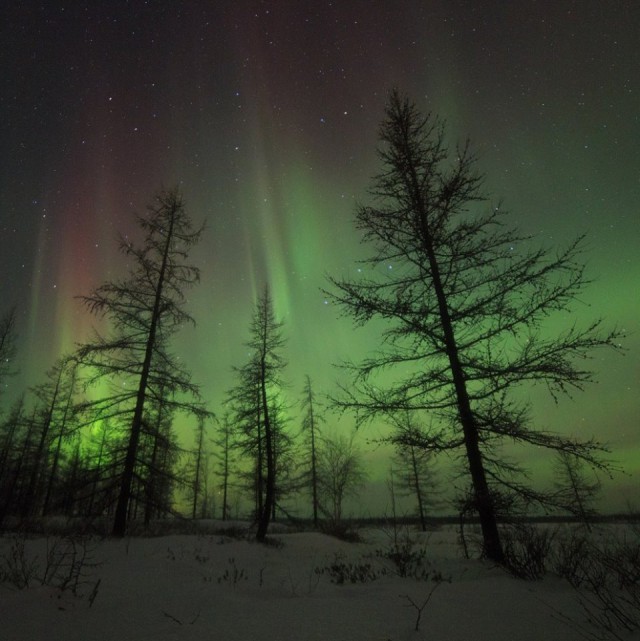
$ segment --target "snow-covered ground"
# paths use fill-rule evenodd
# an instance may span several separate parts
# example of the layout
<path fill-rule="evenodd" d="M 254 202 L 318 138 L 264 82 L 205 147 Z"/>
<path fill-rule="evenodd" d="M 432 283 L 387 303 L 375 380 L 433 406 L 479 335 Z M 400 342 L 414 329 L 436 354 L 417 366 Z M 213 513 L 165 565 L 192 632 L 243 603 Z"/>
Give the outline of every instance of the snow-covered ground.
<path fill-rule="evenodd" d="M 426 534 L 411 532 L 415 550 L 426 549 L 426 562 L 420 562 L 418 574 L 429 575 L 428 580 L 397 576 L 395 565 L 375 552 L 392 548 L 392 531 L 371 528 L 361 532 L 364 542 L 350 543 L 316 532 L 272 533 L 269 546 L 218 534 L 158 536 L 153 538 L 93 539 L 75 552 L 89 554 L 76 593 L 40 583 L 35 565 L 29 587 L 18 589 L 6 581 L 0 585 L 0 641 L 214 641 L 313 641 L 471 641 L 569 641 L 587 638 L 580 627 L 588 624 L 576 593 L 567 582 L 550 574 L 540 581 L 521 581 L 485 561 L 463 559 L 454 528 L 445 526 Z M 0 539 L 0 556 L 5 570 L 46 558 L 47 541 L 43 538 L 28 539 L 23 555 L 13 536 Z M 431 599 L 424 608 L 416 631 L 417 612 L 432 591 Z M 376 576 L 375 580 L 349 583 L 350 576 L 361 578 Z M 22 560 L 11 562 L 11 555 L 22 555 Z M 346 575 L 344 585 L 333 582 Z"/>

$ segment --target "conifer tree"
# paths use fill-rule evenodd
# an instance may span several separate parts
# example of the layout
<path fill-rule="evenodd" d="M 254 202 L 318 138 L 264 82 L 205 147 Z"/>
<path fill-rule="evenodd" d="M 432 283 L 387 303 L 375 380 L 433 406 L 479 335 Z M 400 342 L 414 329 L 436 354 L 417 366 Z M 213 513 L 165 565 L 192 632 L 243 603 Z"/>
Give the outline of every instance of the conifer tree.
<path fill-rule="evenodd" d="M 254 462 L 257 530 L 256 539 L 264 542 L 276 505 L 278 459 L 286 449 L 281 446 L 285 438 L 282 432 L 282 422 L 279 416 L 281 409 L 278 397 L 282 386 L 281 375 L 286 363 L 281 353 L 285 343 L 282 333 L 282 323 L 276 320 L 269 288 L 265 288 L 257 300 L 250 326 L 250 338 L 247 344 L 250 350 L 249 361 L 242 367 L 236 370 L 240 382 L 229 393 L 229 401 L 234 423 L 238 429 L 237 445 L 239 449 L 254 456 Z"/>
<path fill-rule="evenodd" d="M 302 425 L 302 430 L 307 442 L 306 455 L 308 457 L 306 469 L 303 475 L 303 485 L 311 489 L 312 511 L 312 515 L 314 527 L 318 528 L 319 510 L 318 457 L 318 448 L 320 433 L 319 426 L 322 419 L 318 411 L 315 395 L 313 390 L 310 376 L 306 375 L 305 380 L 305 384 L 301 403 L 304 413 Z"/>
<path fill-rule="evenodd" d="M 571 319 L 558 334 L 545 327 L 549 316 L 568 318 L 574 301 L 586 282 L 581 260 L 582 238 L 562 249 L 532 248 L 531 241 L 509 226 L 505 213 L 498 207 L 486 210 L 481 179 L 468 145 L 451 152 L 447 146 L 443 125 L 431 115 L 423 116 L 415 105 L 395 91 L 390 95 L 380 132 L 382 172 L 372 180 L 373 204 L 357 207 L 355 224 L 372 252 L 355 278 L 331 279 L 333 290 L 329 295 L 361 326 L 376 318 L 385 322 L 380 350 L 362 362 L 348 364 L 354 373 L 353 382 L 336 401 L 341 408 L 354 410 L 360 423 L 381 415 L 408 412 L 430 413 L 432 427 L 422 434 L 416 446 L 463 455 L 473 489 L 473 507 L 480 519 L 485 555 L 498 563 L 504 560 L 497 523 L 495 498 L 500 491 L 514 492 L 530 501 L 546 499 L 527 486 L 518 466 L 507 464 L 498 447 L 504 441 L 569 452 L 596 467 L 602 465 L 598 442 L 555 434 L 531 425 L 529 407 L 514 393 L 526 384 L 544 384 L 555 396 L 581 388 L 593 378 L 584 358 L 594 348 L 616 346 L 618 334 L 602 330 L 599 320 L 581 326 Z"/>
<path fill-rule="evenodd" d="M 139 248 L 126 237 L 120 237 L 120 248 L 129 265 L 129 274 L 121 280 L 107 282 L 81 299 L 91 312 L 108 322 L 108 334 L 95 333 L 92 341 L 79 347 L 77 358 L 91 373 L 87 380 L 88 385 L 107 380 L 111 393 L 89 403 L 98 420 L 117 418 L 126 421 L 126 442 L 112 532 L 114 536 L 124 536 L 134 485 L 137 481 L 135 474 L 148 399 L 159 395 L 162 388 L 167 396 L 167 403 L 177 410 L 202 411 L 197 402 L 199 394 L 187 371 L 170 352 L 170 339 L 183 325 L 195 322 L 185 309 L 186 293 L 199 279 L 199 270 L 188 262 L 188 252 L 199 240 L 203 228 L 196 229 L 187 213 L 182 195 L 175 189 L 159 193 L 145 215 L 135 217 L 145 236 Z"/>

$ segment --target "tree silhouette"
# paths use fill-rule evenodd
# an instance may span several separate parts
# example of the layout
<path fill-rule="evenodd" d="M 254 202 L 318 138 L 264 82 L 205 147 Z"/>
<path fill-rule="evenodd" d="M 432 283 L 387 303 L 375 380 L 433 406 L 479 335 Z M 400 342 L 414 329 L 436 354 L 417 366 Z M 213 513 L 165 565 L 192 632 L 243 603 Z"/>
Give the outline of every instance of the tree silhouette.
<path fill-rule="evenodd" d="M 319 506 L 318 467 L 318 445 L 320 433 L 319 428 L 321 418 L 317 410 L 317 404 L 310 377 L 306 375 L 304 388 L 301 403 L 304 414 L 302 424 L 302 430 L 307 442 L 306 444 L 307 468 L 303 474 L 302 485 L 311 489 L 312 509 L 312 514 L 314 527 L 318 528 Z"/>
<path fill-rule="evenodd" d="M 29 448 L 29 442 L 24 435 L 31 436 L 31 426 L 26 419 L 25 400 L 22 394 L 14 404 L 7 417 L 2 423 L 0 435 L 0 526 L 16 504 L 16 490 L 19 484 L 22 467 Z"/>
<path fill-rule="evenodd" d="M 231 468 L 233 461 L 232 451 L 233 441 L 232 443 L 233 431 L 230 417 L 227 412 L 223 417 L 221 421 L 217 423 L 216 432 L 213 442 L 218 448 L 213 455 L 217 462 L 216 468 L 217 474 L 220 478 L 219 488 L 222 494 L 221 514 L 221 518 L 224 522 L 230 516 L 229 497 L 229 486 L 230 482 Z"/>
<path fill-rule="evenodd" d="M 206 450 L 206 427 L 204 417 L 200 417 L 195 430 L 195 447 L 189 453 L 189 460 L 187 464 L 186 479 L 187 487 L 191 502 L 191 518 L 195 519 L 202 510 L 202 506 L 201 501 L 205 499 L 206 472 L 208 453 Z"/>
<path fill-rule="evenodd" d="M 120 248 L 130 266 L 128 275 L 124 280 L 107 282 L 81 300 L 92 313 L 110 322 L 110 335 L 104 336 L 96 331 L 93 340 L 79 348 L 77 359 L 93 373 L 87 379 L 88 385 L 107 380 L 111 386 L 108 394 L 90 404 L 99 420 L 116 417 L 129 424 L 119 490 L 112 531 L 114 536 L 123 536 L 125 532 L 146 407 L 148 398 L 166 394 L 166 401 L 173 409 L 203 412 L 194 402 L 180 399 L 199 399 L 198 388 L 191 382 L 189 374 L 169 352 L 169 340 L 176 331 L 194 319 L 185 311 L 185 291 L 199 281 L 199 270 L 187 262 L 189 249 L 198 242 L 203 228 L 195 229 L 185 207 L 181 194 L 175 189 L 158 193 L 146 216 L 137 216 L 137 222 L 145 234 L 142 245 L 137 247 L 125 237 L 120 237 Z"/>
<path fill-rule="evenodd" d="M 42 511 L 43 516 L 47 515 L 50 510 L 61 460 L 63 456 L 63 444 L 69 440 L 70 435 L 74 433 L 76 427 L 75 422 L 74 397 L 76 390 L 76 382 L 77 368 L 75 362 L 64 359 L 58 364 L 62 385 L 60 402 L 52 408 L 52 416 L 54 420 L 52 433 L 52 460 L 50 466 Z M 53 417 L 53 411 L 57 412 Z"/>
<path fill-rule="evenodd" d="M 356 209 L 356 225 L 373 252 L 356 278 L 330 279 L 335 289 L 329 294 L 360 326 L 375 318 L 386 322 L 381 350 L 362 362 L 349 364 L 355 381 L 336 401 L 339 406 L 355 411 L 359 423 L 383 414 L 413 411 L 428 412 L 436 419 L 414 444 L 434 450 L 460 452 L 464 457 L 473 488 L 474 508 L 480 518 L 485 556 L 499 563 L 504 559 L 496 519 L 493 495 L 500 486 L 537 500 L 519 480 L 518 469 L 505 463 L 498 446 L 504 440 L 570 452 L 595 466 L 601 465 L 599 444 L 564 437 L 531 427 L 528 404 L 517 401 L 512 393 L 525 383 L 543 383 L 554 396 L 581 388 L 593 378 L 583 358 L 592 348 L 615 345 L 617 334 L 602 332 L 599 320 L 581 328 L 571 320 L 558 335 L 543 331 L 548 316 L 566 314 L 586 281 L 580 261 L 581 237 L 556 253 L 546 248 L 528 249 L 528 240 L 508 226 L 501 208 L 484 211 L 480 177 L 476 172 L 468 144 L 452 153 L 448 149 L 442 124 L 434 117 L 421 115 L 415 105 L 393 91 L 380 129 L 382 172 L 374 178 L 371 192 L 375 204 Z M 379 373 L 394 372 L 391 384 Z"/>
<path fill-rule="evenodd" d="M 349 438 L 343 435 L 323 436 L 318 453 L 318 481 L 321 497 L 321 510 L 330 518 L 333 528 L 342 522 L 342 512 L 344 499 L 348 496 L 356 493 L 366 480 L 367 476 L 360 453 L 353 441 L 353 436 Z"/>
<path fill-rule="evenodd" d="M 234 370 L 239 382 L 227 392 L 228 417 L 230 433 L 229 441 L 233 449 L 241 459 L 251 460 L 250 469 L 239 468 L 238 473 L 240 484 L 253 493 L 253 515 L 256 521 L 263 510 L 264 498 L 265 465 L 264 448 L 264 431 L 259 383 L 252 357 L 248 363 Z"/>
<path fill-rule="evenodd" d="M 23 517 L 34 514 L 39 506 L 40 490 L 44 476 L 49 476 L 43 507 L 43 516 L 48 512 L 51 495 L 51 491 L 59 461 L 64 433 L 69 427 L 75 384 L 75 362 L 67 357 L 62 357 L 47 374 L 48 381 L 34 388 L 34 392 L 39 402 L 38 421 L 37 427 L 39 431 L 23 509 Z M 47 471 L 50 447 L 55 443 L 52 467 Z"/>
<path fill-rule="evenodd" d="M 586 526 L 587 530 L 591 531 L 591 522 L 596 513 L 593 507 L 594 502 L 601 489 L 601 484 L 597 476 L 590 480 L 587 476 L 583 460 L 565 451 L 559 451 L 555 460 L 556 488 L 557 494 L 556 501 L 563 509 L 575 516 Z"/>
<path fill-rule="evenodd" d="M 250 326 L 250 338 L 247 344 L 250 350 L 249 362 L 236 370 L 240 382 L 229 393 L 229 403 L 237 434 L 235 442 L 239 450 L 254 457 L 255 465 L 253 470 L 255 487 L 257 527 L 256 537 L 259 542 L 264 540 L 276 506 L 277 473 L 279 458 L 286 448 L 280 447 L 283 443 L 281 411 L 278 394 L 282 385 L 281 374 L 286 364 L 281 354 L 285 342 L 282 336 L 282 324 L 276 320 L 269 291 L 266 286 L 256 303 Z"/>
<path fill-rule="evenodd" d="M 436 503 L 435 497 L 438 493 L 436 476 L 434 470 L 434 460 L 435 456 L 432 450 L 420 446 L 422 430 L 415 422 L 411 414 L 407 412 L 403 414 L 399 413 L 393 416 L 395 423 L 395 432 L 388 440 L 395 446 L 394 467 L 397 476 L 401 494 L 413 497 L 416 503 L 416 511 L 422 531 L 426 531 L 426 523 L 427 509 Z"/>
<path fill-rule="evenodd" d="M 174 487 L 179 481 L 174 472 L 174 468 L 177 462 L 180 452 L 173 424 L 176 407 L 170 402 L 172 391 L 161 385 L 158 396 L 151 399 L 146 412 L 146 419 L 143 425 L 143 438 L 141 445 L 144 449 L 143 455 L 139 457 L 144 464 L 144 469 L 139 474 L 143 486 L 145 507 L 144 512 L 144 522 L 147 527 L 152 517 L 164 516 L 171 511 L 171 504 Z M 200 420 L 204 420 L 201 414 Z"/>

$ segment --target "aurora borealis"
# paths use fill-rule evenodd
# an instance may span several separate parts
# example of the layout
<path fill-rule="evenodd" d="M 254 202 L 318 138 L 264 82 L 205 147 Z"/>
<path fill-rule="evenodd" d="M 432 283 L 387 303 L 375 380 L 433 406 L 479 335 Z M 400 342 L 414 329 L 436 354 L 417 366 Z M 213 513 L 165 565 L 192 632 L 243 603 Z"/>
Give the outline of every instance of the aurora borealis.
<path fill-rule="evenodd" d="M 324 299 L 325 275 L 351 274 L 363 250 L 351 222 L 355 201 L 366 201 L 370 176 L 377 172 L 376 135 L 388 89 L 396 87 L 410 95 L 422 109 L 445 117 L 452 142 L 470 139 L 491 200 L 503 202 L 514 224 L 543 244 L 564 244 L 586 231 L 590 250 L 585 259 L 594 282 L 575 305 L 575 320 L 601 317 L 627 332 L 626 354 L 596 353 L 592 364 L 598 384 L 556 406 L 542 391 L 532 390 L 536 419 L 549 427 L 605 439 L 628 474 L 617 476 L 606 495 L 617 510 L 637 493 L 640 468 L 639 266 L 640 138 L 640 7 L 634 2 L 569 1 L 473 2 L 438 0 L 205 2 L 122 1 L 69 3 L 28 1 L 4 4 L 0 12 L 2 51 L 0 93 L 2 313 L 15 304 L 19 314 L 18 377 L 11 379 L 7 397 L 39 381 L 58 355 L 86 335 L 93 322 L 74 298 L 124 270 L 115 235 L 136 233 L 132 212 L 143 210 L 159 187 L 180 184 L 193 219 L 206 221 L 207 231 L 192 260 L 202 269 L 202 282 L 190 294 L 190 310 L 199 325 L 180 334 L 176 346 L 214 412 L 232 383 L 231 366 L 243 363 L 247 330 L 256 294 L 268 281 L 288 339 L 288 378 L 292 401 L 299 399 L 305 374 L 311 375 L 318 392 L 329 392 L 339 374 L 332 365 L 376 345 L 376 331 L 357 330 Z"/>

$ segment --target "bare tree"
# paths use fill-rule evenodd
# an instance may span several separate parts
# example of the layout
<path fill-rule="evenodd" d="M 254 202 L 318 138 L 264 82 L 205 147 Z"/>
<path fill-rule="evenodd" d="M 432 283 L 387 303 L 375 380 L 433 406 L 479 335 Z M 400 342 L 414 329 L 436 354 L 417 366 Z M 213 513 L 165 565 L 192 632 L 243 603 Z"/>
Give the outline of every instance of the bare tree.
<path fill-rule="evenodd" d="M 126 449 L 112 531 L 114 536 L 123 536 L 126 529 L 146 405 L 148 397 L 160 394 L 160 390 L 176 392 L 167 401 L 174 409 L 201 412 L 202 408 L 187 399 L 199 399 L 198 388 L 191 382 L 189 374 L 169 352 L 169 340 L 175 332 L 193 319 L 185 310 L 185 291 L 199 281 L 199 270 L 187 262 L 189 249 L 200 239 L 202 228 L 194 229 L 180 193 L 176 189 L 159 192 L 145 216 L 137 216 L 137 222 L 146 235 L 142 245 L 137 247 L 125 237 L 120 238 L 120 248 L 130 264 L 129 275 L 124 280 L 107 282 L 90 294 L 81 298 L 89 311 L 110 321 L 110 335 L 104 337 L 96 331 L 93 340 L 78 349 L 78 360 L 92 371 L 88 384 L 107 379 L 113 383 L 109 394 L 93 403 L 93 411 L 102 420 L 108 417 L 126 418 L 129 424 Z"/>
<path fill-rule="evenodd" d="M 356 494 L 366 481 L 367 475 L 362 463 L 362 457 L 354 442 L 353 437 L 349 438 L 343 435 L 336 436 L 323 436 L 318 454 L 318 477 L 322 508 L 334 524 L 340 523 L 342 519 L 343 500 L 350 495 Z"/>
<path fill-rule="evenodd" d="M 484 555 L 498 563 L 504 560 L 493 497 L 498 487 L 507 488 L 531 499 L 544 499 L 525 486 L 518 466 L 507 465 L 497 445 L 504 440 L 556 450 L 566 450 L 595 466 L 601 465 L 599 443 L 564 437 L 531 427 L 528 406 L 517 401 L 512 392 L 526 383 L 545 385 L 554 396 L 581 388 L 593 379 L 583 357 L 594 348 L 615 346 L 619 336 L 614 332 L 602 332 L 600 320 L 581 328 L 572 321 L 555 337 L 543 328 L 552 314 L 566 315 L 586 281 L 580 261 L 581 237 L 556 253 L 546 248 L 529 249 L 529 240 L 507 226 L 502 209 L 484 210 L 481 178 L 476 172 L 468 144 L 451 153 L 446 145 L 443 126 L 436 118 L 421 115 L 414 104 L 392 91 L 380 130 L 382 171 L 372 182 L 373 205 L 357 207 L 355 224 L 374 251 L 355 278 L 331 279 L 334 289 L 330 295 L 360 326 L 375 318 L 386 322 L 381 349 L 363 362 L 349 364 L 355 380 L 336 401 L 339 407 L 355 411 L 359 424 L 381 414 L 404 412 L 429 412 L 436 420 L 416 445 L 438 451 L 458 452 L 464 457 L 473 488 L 473 503 L 481 524 Z M 384 378 L 381 372 L 396 374 Z"/>

